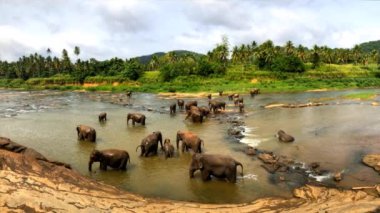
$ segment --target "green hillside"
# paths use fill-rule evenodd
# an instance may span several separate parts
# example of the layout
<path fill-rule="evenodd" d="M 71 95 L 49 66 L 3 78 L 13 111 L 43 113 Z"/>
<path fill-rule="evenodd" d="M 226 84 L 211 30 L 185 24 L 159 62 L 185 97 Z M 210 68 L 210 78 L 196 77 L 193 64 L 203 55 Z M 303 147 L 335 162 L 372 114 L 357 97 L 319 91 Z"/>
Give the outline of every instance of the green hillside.
<path fill-rule="evenodd" d="M 359 44 L 360 47 L 363 52 L 367 52 L 368 53 L 372 51 L 372 50 L 376 50 L 380 52 L 380 40 L 376 40 L 378 41 L 372 41 L 366 42 Z"/>
<path fill-rule="evenodd" d="M 152 54 L 141 56 L 133 58 L 136 59 L 141 63 L 145 65 L 148 64 L 152 57 L 156 55 L 158 57 L 160 57 L 166 54 L 165 52 L 157 52 Z M 172 50 L 174 51 L 170 51 L 167 53 L 174 52 L 176 55 L 181 56 L 188 54 L 195 56 L 197 58 L 203 55 L 203 54 L 198 53 L 190 51 L 184 50 Z"/>

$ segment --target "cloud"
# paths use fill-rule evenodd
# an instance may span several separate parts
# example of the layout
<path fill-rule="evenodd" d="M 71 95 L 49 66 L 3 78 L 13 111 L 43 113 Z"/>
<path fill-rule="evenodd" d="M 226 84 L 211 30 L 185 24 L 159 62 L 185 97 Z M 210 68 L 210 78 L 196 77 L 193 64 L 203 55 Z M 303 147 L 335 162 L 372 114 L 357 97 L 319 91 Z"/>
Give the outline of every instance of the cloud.
<path fill-rule="evenodd" d="M 197 27 L 202 28 L 224 27 L 229 29 L 238 30 L 242 30 L 246 29 L 250 26 L 250 22 L 252 21 L 250 13 L 253 11 L 249 10 L 245 10 L 246 1 L 242 1 L 232 0 L 228 1 L 208 0 L 204 0 L 202 1 L 190 1 L 189 7 L 185 11 L 185 13 L 188 17 L 190 21 L 198 24 Z"/>
<path fill-rule="evenodd" d="M 155 8 L 150 4 L 148 2 L 131 0 L 132 1 L 111 0 L 113 1 L 99 1 L 99 5 L 96 6 L 96 14 L 100 17 L 102 21 L 104 26 L 108 27 L 111 32 L 118 33 L 136 33 L 149 30 L 153 27 L 152 23 L 154 18 Z"/>
<path fill-rule="evenodd" d="M 94 57 L 100 60 L 116 57 L 128 58 L 160 51 L 167 51 L 175 49 L 185 49 L 205 53 L 215 47 L 221 40 L 222 35 L 227 35 L 232 46 L 255 41 L 261 43 L 269 39 L 280 46 L 290 39 L 295 44 L 302 44 L 310 47 L 315 44 L 333 47 L 351 47 L 355 44 L 371 40 L 378 40 L 380 36 L 379 15 L 380 3 L 372 1 L 349 1 L 337 0 L 331 1 L 323 0 L 319 1 L 309 0 L 298 1 L 288 0 L 257 0 L 253 1 L 245 0 L 189 0 L 185 1 L 125 0 L 57 0 L 53 1 L 47 0 L 34 1 L 24 0 L 0 0 L 0 55 L 1 59 L 14 60 L 23 55 L 35 52 L 44 53 L 48 47 L 52 49 L 53 55 L 60 56 L 63 47 L 74 57 L 73 52 L 74 46 L 79 46 L 81 50 L 80 58 L 86 59 Z"/>

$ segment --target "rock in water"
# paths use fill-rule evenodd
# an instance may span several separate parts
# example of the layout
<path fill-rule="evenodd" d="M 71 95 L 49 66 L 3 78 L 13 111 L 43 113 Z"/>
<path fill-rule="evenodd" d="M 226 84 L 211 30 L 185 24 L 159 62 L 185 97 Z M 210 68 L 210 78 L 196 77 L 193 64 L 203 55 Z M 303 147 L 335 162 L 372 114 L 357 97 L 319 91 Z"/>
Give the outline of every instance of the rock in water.
<path fill-rule="evenodd" d="M 365 156 L 364 157 L 362 160 L 363 163 L 370 167 L 371 167 L 376 170 L 380 175 L 380 154 L 369 154 Z"/>

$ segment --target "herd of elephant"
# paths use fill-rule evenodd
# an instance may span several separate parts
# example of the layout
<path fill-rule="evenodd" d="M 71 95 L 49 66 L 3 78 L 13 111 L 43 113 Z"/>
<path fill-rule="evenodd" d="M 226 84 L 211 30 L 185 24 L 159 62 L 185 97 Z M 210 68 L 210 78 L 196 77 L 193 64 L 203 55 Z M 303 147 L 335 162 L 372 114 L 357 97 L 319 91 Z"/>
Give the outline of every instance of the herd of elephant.
<path fill-rule="evenodd" d="M 180 131 L 176 132 L 176 148 L 179 149 L 179 143 L 182 142 L 181 149 L 182 152 L 188 151 L 192 153 L 192 159 L 189 168 L 189 177 L 193 179 L 195 171 L 200 170 L 202 181 L 210 180 L 212 176 L 226 180 L 233 183 L 236 182 L 237 167 L 240 166 L 243 175 L 243 165 L 239 162 L 229 156 L 217 154 L 208 154 L 202 153 L 202 144 L 204 148 L 204 141 L 194 133 L 190 131 Z M 127 164 L 130 160 L 129 154 L 126 150 L 113 149 L 95 150 L 90 154 L 90 158 L 88 166 L 89 171 L 92 171 L 92 164 L 99 161 L 101 170 L 107 170 L 108 166 L 115 169 L 126 170 Z M 147 157 L 157 155 L 159 146 L 164 154 L 165 158 L 169 158 L 174 156 L 175 148 L 167 137 L 163 142 L 163 137 L 161 131 L 155 131 L 142 139 L 141 144 L 136 147 L 136 152 L 140 148 L 141 152 L 140 157 Z M 194 122 L 202 122 L 204 116 L 208 115 L 210 111 L 215 113 L 221 110 L 225 110 L 226 102 L 219 100 L 211 99 L 211 95 L 209 95 L 209 107 L 197 107 L 197 101 L 189 101 L 185 104 L 184 100 L 178 100 L 177 103 L 170 105 L 170 114 L 175 113 L 177 104 L 180 109 L 185 108 L 187 114 L 186 119 L 191 117 Z M 85 125 L 78 125 L 76 129 L 77 130 L 78 140 L 96 142 L 96 129 Z M 132 125 L 138 123 L 145 125 L 146 116 L 140 113 L 127 113 L 127 123 L 132 119 Z M 237 94 L 229 95 L 229 100 L 234 100 L 235 106 L 239 106 L 240 112 L 244 109 L 243 99 Z M 291 136 L 281 130 L 277 134 L 279 139 L 289 143 L 295 139 Z M 107 122 L 107 113 L 103 112 L 98 115 L 99 122 Z M 259 89 L 254 89 L 249 92 L 253 96 L 259 93 Z M 222 91 L 218 94 L 222 97 Z"/>

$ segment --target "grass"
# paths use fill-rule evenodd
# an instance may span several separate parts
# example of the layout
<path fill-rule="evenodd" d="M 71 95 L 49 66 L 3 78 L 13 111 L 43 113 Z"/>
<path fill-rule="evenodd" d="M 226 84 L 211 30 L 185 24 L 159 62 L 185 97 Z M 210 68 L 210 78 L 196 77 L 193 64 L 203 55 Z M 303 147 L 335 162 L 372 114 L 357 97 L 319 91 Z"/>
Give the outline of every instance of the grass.
<path fill-rule="evenodd" d="M 374 92 L 361 92 L 363 93 L 358 93 L 348 94 L 342 97 L 346 99 L 350 99 L 367 100 L 371 100 L 373 99 L 378 95 Z"/>

